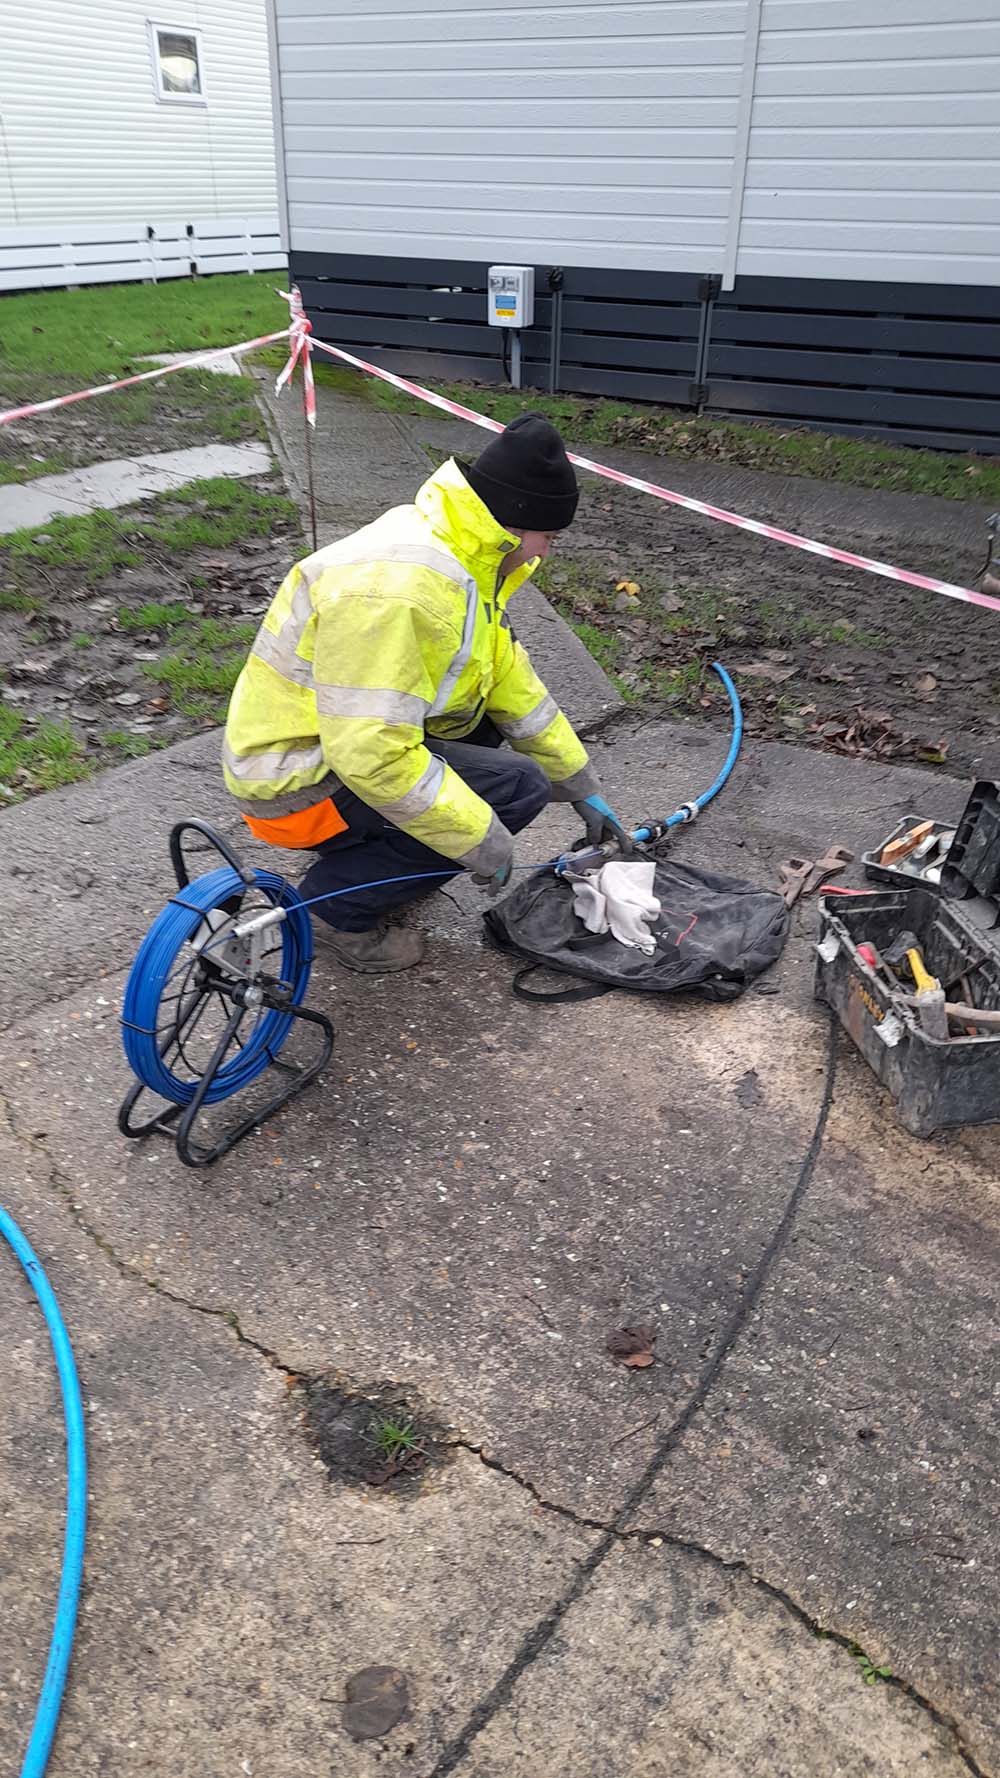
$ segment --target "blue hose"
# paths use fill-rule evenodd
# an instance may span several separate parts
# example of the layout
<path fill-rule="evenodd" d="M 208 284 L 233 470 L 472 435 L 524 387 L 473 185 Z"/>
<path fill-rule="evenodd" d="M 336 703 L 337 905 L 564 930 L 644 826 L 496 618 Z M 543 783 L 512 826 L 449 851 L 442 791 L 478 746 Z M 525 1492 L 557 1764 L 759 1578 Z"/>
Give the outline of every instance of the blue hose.
<path fill-rule="evenodd" d="M 712 669 L 718 676 L 727 693 L 733 717 L 733 728 L 731 742 L 726 759 L 718 775 L 710 787 L 691 803 L 676 811 L 659 825 L 668 829 L 693 820 L 724 787 L 735 765 L 741 746 L 743 731 L 743 716 L 739 696 L 732 679 L 726 669 L 718 662 L 712 662 Z M 633 831 L 632 838 L 642 843 L 654 837 L 652 827 L 643 826 Z"/>
<path fill-rule="evenodd" d="M 67 1503 L 62 1572 L 48 1659 L 32 1731 L 21 1770 L 21 1778 L 43 1778 L 58 1720 L 73 1641 L 83 1566 L 87 1500 L 85 1439 L 81 1396 L 71 1344 L 55 1297 L 40 1262 L 12 1217 L 0 1206 L 0 1231 L 19 1261 L 42 1310 L 49 1332 L 61 1387 L 67 1444 Z"/>

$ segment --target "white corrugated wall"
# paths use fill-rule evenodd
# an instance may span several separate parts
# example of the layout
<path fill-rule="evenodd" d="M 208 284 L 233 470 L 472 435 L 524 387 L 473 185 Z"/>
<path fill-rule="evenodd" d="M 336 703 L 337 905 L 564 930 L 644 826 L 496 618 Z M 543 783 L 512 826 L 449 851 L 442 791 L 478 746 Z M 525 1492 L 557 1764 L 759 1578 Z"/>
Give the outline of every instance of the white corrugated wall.
<path fill-rule="evenodd" d="M 996 0 L 763 0 L 737 270 L 745 274 L 843 279 L 892 279 L 948 284 L 988 284 L 1000 281 L 1000 3 Z"/>
<path fill-rule="evenodd" d="M 264 0 L 183 0 L 160 7 L 116 0 L 3 0 L 0 57 L 0 224 L 82 223 L 175 217 L 203 218 L 273 212 L 277 206 Z M 207 101 L 204 107 L 156 102 L 147 22 L 152 17 L 162 24 L 201 31 Z"/>
<path fill-rule="evenodd" d="M 277 0 L 277 26 L 290 239 L 295 250 L 471 259 L 556 260 L 571 264 L 706 271 L 722 259 L 732 178 L 747 0 L 590 0 L 583 4 L 532 3 L 503 7 L 490 0 L 443 0 L 421 7 L 404 0 Z"/>
<path fill-rule="evenodd" d="M 997 282 L 1000 271 L 1000 0 L 525 0 L 507 8 L 491 0 L 440 0 L 426 9 L 402 0 L 275 0 L 290 241 L 295 250 L 413 257 L 550 262 L 596 267 L 978 284 Z"/>

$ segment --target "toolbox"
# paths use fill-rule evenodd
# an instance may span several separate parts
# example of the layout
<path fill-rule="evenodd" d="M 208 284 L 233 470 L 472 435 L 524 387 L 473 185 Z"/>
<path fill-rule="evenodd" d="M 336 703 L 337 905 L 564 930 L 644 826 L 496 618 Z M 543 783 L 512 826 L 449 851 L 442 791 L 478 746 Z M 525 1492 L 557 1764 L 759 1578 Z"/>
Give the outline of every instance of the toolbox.
<path fill-rule="evenodd" d="M 925 1137 L 940 1129 L 1000 1120 L 1000 1030 L 969 1035 L 955 1025 L 947 1042 L 926 1035 L 908 989 L 858 954 L 863 943 L 881 955 L 907 929 L 915 934 L 928 971 L 940 981 L 950 1002 L 963 1001 L 974 1008 L 1000 1011 L 1000 796 L 997 784 L 982 780 L 975 785 L 948 851 L 938 885 L 898 873 L 883 887 L 847 898 L 821 897 L 815 994 L 830 1006 L 897 1104 L 899 1119 L 910 1132 Z"/>
<path fill-rule="evenodd" d="M 906 887 L 917 881 L 927 882 L 935 886 L 940 883 L 941 873 L 956 831 L 954 822 L 930 821 L 927 846 L 905 856 L 896 864 L 883 864 L 882 859 L 887 849 L 916 827 L 927 824 L 924 817 L 911 812 L 905 815 L 875 849 L 861 854 L 861 862 L 868 880 Z"/>

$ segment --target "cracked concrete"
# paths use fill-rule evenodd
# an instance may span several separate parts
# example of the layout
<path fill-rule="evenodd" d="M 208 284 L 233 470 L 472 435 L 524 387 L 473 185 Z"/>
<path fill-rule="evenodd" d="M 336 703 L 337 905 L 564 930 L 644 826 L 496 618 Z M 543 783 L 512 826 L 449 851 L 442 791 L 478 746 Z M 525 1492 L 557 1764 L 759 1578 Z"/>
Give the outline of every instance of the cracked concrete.
<path fill-rule="evenodd" d="M 996 1688 L 995 1334 L 998 1228 L 993 1131 L 914 1141 L 896 1128 L 887 1101 L 811 999 L 813 905 L 803 907 L 767 989 L 728 1007 L 609 999 L 542 1013 L 510 998 L 511 963 L 481 947 L 478 899 L 464 882 L 419 908 L 432 945 L 427 965 L 398 980 L 359 980 L 318 962 L 308 996 L 334 1016 L 338 1045 L 326 1074 L 298 1104 L 205 1175 L 181 1168 L 167 1143 L 126 1144 L 113 1123 L 126 1082 L 116 1018 L 128 959 L 171 888 L 165 832 L 181 814 L 199 814 L 240 840 L 217 775 L 217 737 L 206 737 L 2 815 L 0 970 L 3 1197 L 50 1271 L 75 1344 L 89 1413 L 92 1520 L 80 1637 L 51 1778 L 92 1772 L 420 1778 L 704 1778 L 912 1778 L 1000 1772 Z M 0 1343 L 6 1366 L 0 1429 L 0 1726 L 4 1745 L 22 1746 L 44 1657 L 61 1539 L 61 1436 L 54 1373 L 27 1287 L 6 1249 L 0 1250 Z M 761 744 L 746 749 L 726 797 L 677 841 L 685 856 L 767 882 L 779 859 L 837 838 L 858 851 L 909 806 L 951 818 L 966 796 L 956 781 Z M 295 1377 L 320 1372 L 415 1390 L 448 1428 L 454 1458 L 413 1500 L 329 1485 L 301 1432 Z M 714 777 L 725 738 L 696 726 L 633 723 L 597 709 L 595 751 L 612 798 L 633 818 L 666 812 Z M 410 1677 L 411 1716 L 381 1742 L 352 1743 L 339 1716 L 346 1677 L 368 1663 L 399 1665 Z M 607 1329 L 641 1317 L 658 1325 L 657 1363 L 627 1373 L 605 1353 Z M 522 859 L 548 856 L 576 830 L 556 808 L 520 841 Z M 852 1644 L 893 1670 L 891 1682 L 865 1687 Z M 398 444 L 382 434 L 386 484 L 399 474 Z M 736 1092 L 750 1068 L 760 1085 L 752 1108 Z"/>

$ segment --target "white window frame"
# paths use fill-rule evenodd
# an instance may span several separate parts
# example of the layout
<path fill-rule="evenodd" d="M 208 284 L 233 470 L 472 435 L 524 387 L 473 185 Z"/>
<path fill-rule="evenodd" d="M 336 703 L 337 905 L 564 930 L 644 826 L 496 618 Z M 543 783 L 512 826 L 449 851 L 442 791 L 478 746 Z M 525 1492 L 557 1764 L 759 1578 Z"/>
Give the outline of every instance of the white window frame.
<path fill-rule="evenodd" d="M 202 33 L 192 26 L 166 22 L 162 20 L 148 20 L 149 41 L 156 101 L 162 104 L 207 107 L 207 98 Z M 196 94 L 175 93 L 164 89 L 160 62 L 159 33 L 168 33 L 192 39 L 195 45 L 199 79 L 201 90 Z"/>

